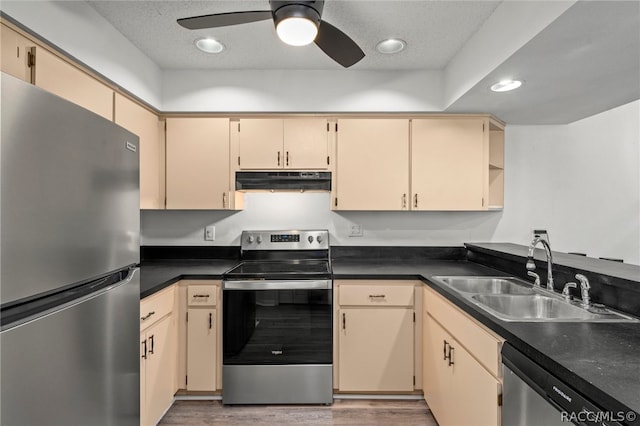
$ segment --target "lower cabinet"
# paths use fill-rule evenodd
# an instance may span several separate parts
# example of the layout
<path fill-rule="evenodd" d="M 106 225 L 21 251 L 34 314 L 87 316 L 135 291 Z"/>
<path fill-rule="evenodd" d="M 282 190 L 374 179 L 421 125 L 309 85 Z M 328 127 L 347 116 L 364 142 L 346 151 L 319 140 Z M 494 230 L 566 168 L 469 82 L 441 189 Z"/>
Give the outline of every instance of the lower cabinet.
<path fill-rule="evenodd" d="M 415 388 L 415 377 L 414 360 L 416 360 L 414 338 L 415 325 L 414 320 L 414 296 L 415 286 L 413 282 L 363 281 L 355 280 L 338 282 L 338 304 L 335 332 L 337 339 L 337 358 L 333 363 L 338 372 L 337 389 L 341 392 L 413 392 Z"/>
<path fill-rule="evenodd" d="M 191 391 L 213 391 L 217 389 L 216 382 L 218 362 L 217 346 L 217 328 L 219 323 L 215 306 L 218 299 L 217 293 L 220 286 L 191 284 L 187 289 L 187 343 L 186 390 Z"/>
<path fill-rule="evenodd" d="M 504 340 L 483 327 L 429 288 L 424 288 L 423 334 L 423 387 L 425 399 L 440 426 L 455 425 L 500 425 L 501 395 L 500 350 Z"/>
<path fill-rule="evenodd" d="M 140 385 L 141 425 L 155 425 L 170 406 L 172 404 L 175 391 L 174 383 L 175 357 L 176 349 L 175 320 L 173 315 L 174 299 L 174 288 L 170 287 L 141 301 L 141 325 L 140 340 L 141 346 L 140 373 L 141 381 Z"/>

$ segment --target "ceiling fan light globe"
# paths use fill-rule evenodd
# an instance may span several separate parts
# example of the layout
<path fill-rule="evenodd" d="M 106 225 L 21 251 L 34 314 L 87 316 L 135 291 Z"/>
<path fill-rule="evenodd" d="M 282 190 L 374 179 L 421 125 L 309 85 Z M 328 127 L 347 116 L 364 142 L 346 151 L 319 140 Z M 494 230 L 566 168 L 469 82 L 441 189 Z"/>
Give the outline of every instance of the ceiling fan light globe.
<path fill-rule="evenodd" d="M 285 43 L 294 46 L 304 46 L 313 42 L 317 36 L 318 30 L 317 24 L 307 18 L 297 17 L 290 17 L 282 20 L 277 24 L 276 29 L 279 38 Z"/>

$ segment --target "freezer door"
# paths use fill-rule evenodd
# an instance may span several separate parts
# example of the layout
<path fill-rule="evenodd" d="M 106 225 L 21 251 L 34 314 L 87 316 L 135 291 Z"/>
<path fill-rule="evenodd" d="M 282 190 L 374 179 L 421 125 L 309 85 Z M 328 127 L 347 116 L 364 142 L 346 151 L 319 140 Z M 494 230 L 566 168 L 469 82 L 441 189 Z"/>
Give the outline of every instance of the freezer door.
<path fill-rule="evenodd" d="M 139 396 L 140 382 L 138 352 L 139 322 L 139 272 L 135 268 L 127 279 L 62 307 L 45 315 L 0 333 L 0 364 L 2 379 L 0 386 L 1 398 L 0 425 L 139 425 Z"/>
<path fill-rule="evenodd" d="M 0 145 L 1 185 L 1 304 L 5 305 L 50 293 L 109 273 L 139 263 L 139 164 L 138 137 L 113 123 L 76 105 L 3 73 L 1 77 L 1 140 Z"/>

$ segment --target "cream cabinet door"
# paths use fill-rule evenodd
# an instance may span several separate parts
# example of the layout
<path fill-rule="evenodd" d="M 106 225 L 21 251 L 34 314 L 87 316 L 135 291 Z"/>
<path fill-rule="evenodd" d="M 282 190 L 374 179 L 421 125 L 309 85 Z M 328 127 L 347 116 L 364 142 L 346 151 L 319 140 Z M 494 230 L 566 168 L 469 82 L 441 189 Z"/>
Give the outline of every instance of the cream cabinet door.
<path fill-rule="evenodd" d="M 113 121 L 113 99 L 114 93 L 112 89 L 46 50 L 40 47 L 35 47 L 35 73 L 34 84 L 39 87 L 70 101 L 108 119 Z"/>
<path fill-rule="evenodd" d="M 148 351 L 146 337 L 146 332 L 141 332 L 140 335 L 140 425 L 147 425 L 148 423 L 147 419 L 146 396 L 146 362 L 148 355 Z"/>
<path fill-rule="evenodd" d="M 158 116 L 127 98 L 117 93 L 115 97 L 115 112 L 114 119 L 115 123 L 127 129 L 138 136 L 140 140 L 140 209 L 164 209 L 164 139 L 160 129 Z"/>
<path fill-rule="evenodd" d="M 500 413 L 499 396 L 501 392 L 501 384 L 487 370 L 483 368 L 467 350 L 455 340 L 450 341 L 451 362 L 450 369 L 453 392 L 448 400 L 445 408 L 451 415 L 450 425 L 488 426 L 498 426 L 500 422 Z M 460 401 L 464 401 L 463 406 Z"/>
<path fill-rule="evenodd" d="M 448 364 L 446 343 L 451 343 L 452 339 L 432 317 L 425 312 L 423 328 L 423 388 L 425 400 L 440 425 L 453 425 L 454 412 L 463 400 L 453 396 L 451 374 Z"/>
<path fill-rule="evenodd" d="M 327 119 L 304 119 L 284 119 L 284 167 L 290 169 L 327 169 L 329 161 L 328 138 L 329 132 Z"/>
<path fill-rule="evenodd" d="M 146 412 L 145 417 L 147 424 L 156 424 L 160 418 L 172 403 L 174 392 L 174 377 L 173 373 L 175 366 L 174 354 L 176 349 L 172 329 L 172 316 L 167 316 L 146 330 L 147 354 L 145 369 L 145 402 Z"/>
<path fill-rule="evenodd" d="M 409 184 L 409 119 L 344 119 L 338 121 L 336 165 L 336 197 L 332 203 L 333 210 L 408 210 Z"/>
<path fill-rule="evenodd" d="M 217 352 L 216 347 L 216 333 L 217 321 L 215 308 L 196 308 L 188 310 L 187 337 L 187 390 L 194 391 L 212 391 L 216 390 L 216 371 L 217 367 L 216 356 Z"/>
<path fill-rule="evenodd" d="M 166 209 L 222 209 L 229 208 L 229 118 L 166 118 Z"/>
<path fill-rule="evenodd" d="M 427 118 L 412 120 L 411 155 L 411 210 L 482 210 L 487 208 L 486 189 L 488 182 L 488 140 L 484 134 L 484 120 L 480 118 Z"/>
<path fill-rule="evenodd" d="M 339 310 L 339 391 L 355 392 L 360 391 L 413 391 L 413 310 L 405 308 L 368 308 L 344 308 Z"/>
<path fill-rule="evenodd" d="M 238 164 L 241 169 L 278 169 L 283 168 L 285 161 L 285 154 L 283 148 L 283 119 L 241 119 L 238 124 L 239 140 L 239 157 Z"/>
<path fill-rule="evenodd" d="M 2 24 L 0 29 L 1 51 L 0 66 L 2 71 L 27 82 L 31 82 L 31 72 L 28 63 L 28 55 L 29 49 L 35 45 L 26 38 L 12 29 Z"/>

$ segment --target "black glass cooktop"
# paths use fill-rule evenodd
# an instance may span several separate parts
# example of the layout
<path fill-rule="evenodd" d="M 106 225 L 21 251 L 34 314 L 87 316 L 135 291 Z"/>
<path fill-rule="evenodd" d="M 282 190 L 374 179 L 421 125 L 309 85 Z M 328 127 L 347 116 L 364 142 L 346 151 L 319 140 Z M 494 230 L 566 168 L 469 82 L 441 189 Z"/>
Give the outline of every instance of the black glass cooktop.
<path fill-rule="evenodd" d="M 329 263 L 323 260 L 305 260 L 303 261 L 244 261 L 224 274 L 224 279 L 294 279 L 298 278 L 309 279 L 316 278 L 327 279 L 331 277 L 331 273 Z"/>

